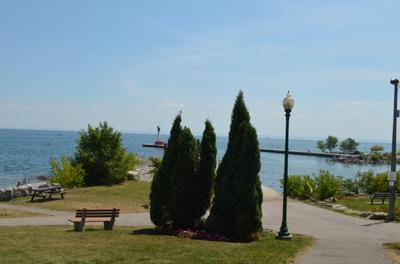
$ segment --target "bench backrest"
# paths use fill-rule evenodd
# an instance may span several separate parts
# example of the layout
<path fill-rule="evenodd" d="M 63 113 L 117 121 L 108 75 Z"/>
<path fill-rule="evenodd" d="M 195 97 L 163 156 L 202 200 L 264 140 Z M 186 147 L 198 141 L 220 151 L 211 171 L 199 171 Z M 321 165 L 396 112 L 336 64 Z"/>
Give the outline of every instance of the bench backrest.
<path fill-rule="evenodd" d="M 382 198 L 387 198 L 391 195 L 388 193 L 374 193 L 373 196 L 373 198 L 379 198 L 377 199 Z"/>
<path fill-rule="evenodd" d="M 84 210 L 86 210 L 86 214 L 85 217 L 87 218 L 94 217 L 98 218 L 99 217 L 118 217 L 119 215 L 120 210 L 115 208 L 113 209 L 85 209 L 77 210 L 76 213 L 76 217 L 79 218 L 83 216 L 84 212 Z"/>

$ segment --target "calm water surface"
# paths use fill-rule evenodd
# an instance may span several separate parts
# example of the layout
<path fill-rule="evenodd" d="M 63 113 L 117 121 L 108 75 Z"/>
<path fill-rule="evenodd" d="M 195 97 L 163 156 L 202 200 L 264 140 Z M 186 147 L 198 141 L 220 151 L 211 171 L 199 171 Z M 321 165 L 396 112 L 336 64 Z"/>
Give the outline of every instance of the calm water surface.
<path fill-rule="evenodd" d="M 34 181 L 36 175 L 50 175 L 49 159 L 53 158 L 59 158 L 64 155 L 73 155 L 75 149 L 78 136 L 78 132 L 19 130 L 0 129 L 0 187 L 15 185 L 19 181 L 26 179 L 29 181 Z M 289 174 L 317 174 L 321 169 L 330 171 L 333 175 L 340 175 L 346 178 L 353 178 L 358 171 L 365 171 L 371 169 L 377 172 L 381 172 L 389 170 L 389 166 L 353 165 L 346 165 L 339 163 L 330 162 L 323 158 L 296 156 L 291 155 L 289 158 Z M 263 184 L 271 187 L 280 191 L 279 180 L 283 174 L 283 168 L 284 156 L 280 154 L 261 153 L 261 170 L 260 175 Z M 163 150 L 142 147 L 142 143 L 151 143 L 155 141 L 156 135 L 140 134 L 123 134 L 124 145 L 130 152 L 134 152 L 143 157 L 157 156 L 162 158 Z M 290 149 L 304 151 L 318 151 L 315 146 L 316 144 L 314 140 L 291 140 L 290 145 Z M 284 140 L 278 139 L 260 138 L 260 147 L 265 148 L 276 148 L 283 149 L 284 145 Z M 227 141 L 226 137 L 217 137 L 218 159 L 221 159 L 226 149 Z M 362 151 L 368 150 L 372 145 L 378 144 L 384 146 L 386 151 L 390 151 L 390 144 L 384 143 L 360 143 L 359 149 Z M 167 140 L 168 136 L 162 136 L 163 140 Z"/>

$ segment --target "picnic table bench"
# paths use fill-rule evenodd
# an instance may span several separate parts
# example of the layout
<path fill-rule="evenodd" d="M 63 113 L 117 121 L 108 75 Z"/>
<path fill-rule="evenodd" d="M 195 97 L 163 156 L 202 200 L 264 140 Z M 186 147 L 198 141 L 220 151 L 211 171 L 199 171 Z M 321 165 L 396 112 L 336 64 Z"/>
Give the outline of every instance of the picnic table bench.
<path fill-rule="evenodd" d="M 84 208 L 76 211 L 75 218 L 67 219 L 74 224 L 74 231 L 78 231 L 80 232 L 84 231 L 85 223 L 90 222 L 104 222 L 104 230 L 112 230 L 116 219 L 119 215 L 120 210 L 115 208 L 109 209 L 88 209 Z"/>
<path fill-rule="evenodd" d="M 377 192 L 375 193 L 370 196 L 371 204 L 372 206 L 374 203 L 374 199 L 378 199 L 382 201 L 382 206 L 384 203 L 385 199 L 389 199 L 390 195 L 390 193 L 382 192 Z"/>
<path fill-rule="evenodd" d="M 64 198 L 65 193 L 62 189 L 62 186 L 60 185 L 43 185 L 36 188 L 34 188 L 33 191 L 31 201 L 32 202 L 36 197 L 40 197 L 45 200 L 46 199 L 50 200 L 51 199 L 53 194 L 59 194 L 63 200 Z"/>

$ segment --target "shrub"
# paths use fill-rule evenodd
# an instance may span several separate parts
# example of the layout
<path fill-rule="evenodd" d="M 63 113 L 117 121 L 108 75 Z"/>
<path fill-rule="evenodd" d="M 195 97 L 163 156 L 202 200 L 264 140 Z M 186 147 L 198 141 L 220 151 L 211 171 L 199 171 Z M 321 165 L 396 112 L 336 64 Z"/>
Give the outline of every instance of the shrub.
<path fill-rule="evenodd" d="M 84 182 L 85 173 L 82 168 L 81 164 L 77 164 L 73 165 L 71 162 L 72 158 L 67 156 L 63 156 L 60 161 L 51 158 L 50 163 L 52 176 L 50 179 L 50 183 L 58 183 L 65 187 L 69 188 L 78 187 L 82 187 Z"/>
<path fill-rule="evenodd" d="M 290 175 L 292 176 L 288 176 L 288 187 L 287 192 L 288 196 L 292 197 L 293 198 L 301 198 L 301 194 L 303 193 L 303 177 L 300 175 Z M 284 182 L 284 178 L 280 180 L 281 186 L 282 190 L 283 188 Z"/>
<path fill-rule="evenodd" d="M 315 183 L 314 179 L 307 175 L 301 176 L 303 175 L 292 175 L 288 177 L 288 196 L 292 197 L 293 198 L 308 199 L 312 197 L 313 197 L 315 188 Z M 281 179 L 281 186 L 283 189 L 283 179 Z"/>
<path fill-rule="evenodd" d="M 247 240 L 256 239 L 258 233 L 262 228 L 262 224 L 261 220 L 262 214 L 262 196 L 261 183 L 258 175 L 260 168 L 260 160 L 259 145 L 255 128 L 250 123 L 250 116 L 243 99 L 243 93 L 239 92 L 232 113 L 228 145 L 226 152 L 218 168 L 215 186 L 215 194 L 212 207 L 207 222 L 207 229 L 212 232 L 225 235 L 236 237 L 242 240 Z"/>
<path fill-rule="evenodd" d="M 319 176 L 315 177 L 316 192 L 316 196 L 319 200 L 323 200 L 328 198 L 335 197 L 341 194 L 341 181 L 342 181 L 341 177 L 336 177 L 332 175 L 327 171 L 322 171 L 321 169 Z"/>
<path fill-rule="evenodd" d="M 154 156 L 150 157 L 149 158 L 149 159 L 151 163 L 153 168 L 152 168 L 151 172 L 154 176 L 157 173 L 161 165 L 161 159 L 157 157 L 152 157 Z"/>
<path fill-rule="evenodd" d="M 357 172 L 356 177 L 356 178 L 360 191 L 364 193 L 371 194 L 375 192 L 376 192 L 375 182 L 374 178 L 374 172 L 371 170 L 370 170 L 366 172 Z"/>
<path fill-rule="evenodd" d="M 126 152 L 125 159 L 124 163 L 125 162 L 128 169 L 128 170 L 132 170 L 140 163 L 140 159 L 137 154 L 133 153 Z"/>
<path fill-rule="evenodd" d="M 372 152 L 377 153 L 383 151 L 384 147 L 383 149 L 383 146 L 375 145 L 371 147 L 370 150 Z"/>
<path fill-rule="evenodd" d="M 109 185 L 121 183 L 127 179 L 127 172 L 132 161 L 132 156 L 128 155 L 127 151 L 122 146 L 122 140 L 121 133 L 108 126 L 107 122 L 102 122 L 95 128 L 88 126 L 88 131 L 81 131 L 75 156 L 75 164 L 81 164 L 81 165 L 85 172 L 85 176 L 84 181 L 86 186 L 99 185 Z"/>
<path fill-rule="evenodd" d="M 372 153 L 370 157 L 371 161 L 375 162 L 379 162 L 382 158 L 382 157 L 381 155 L 377 153 Z"/>
<path fill-rule="evenodd" d="M 342 181 L 342 191 L 345 192 L 352 192 L 358 194 L 359 192 L 359 183 L 355 180 L 350 179 L 346 179 Z"/>

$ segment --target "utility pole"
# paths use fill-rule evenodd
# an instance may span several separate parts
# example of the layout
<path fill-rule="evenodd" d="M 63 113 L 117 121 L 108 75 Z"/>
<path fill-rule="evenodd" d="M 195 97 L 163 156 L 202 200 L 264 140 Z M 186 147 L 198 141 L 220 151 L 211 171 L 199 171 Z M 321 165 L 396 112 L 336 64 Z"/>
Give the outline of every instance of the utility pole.
<path fill-rule="evenodd" d="M 397 158 L 396 154 L 397 136 L 397 129 L 398 107 L 398 88 L 399 80 L 395 79 L 390 81 L 391 84 L 394 85 L 394 101 L 393 120 L 393 124 L 392 145 L 391 166 L 391 170 L 388 177 L 390 192 L 388 217 L 388 221 L 392 221 L 395 220 L 396 197 L 396 170 Z"/>

